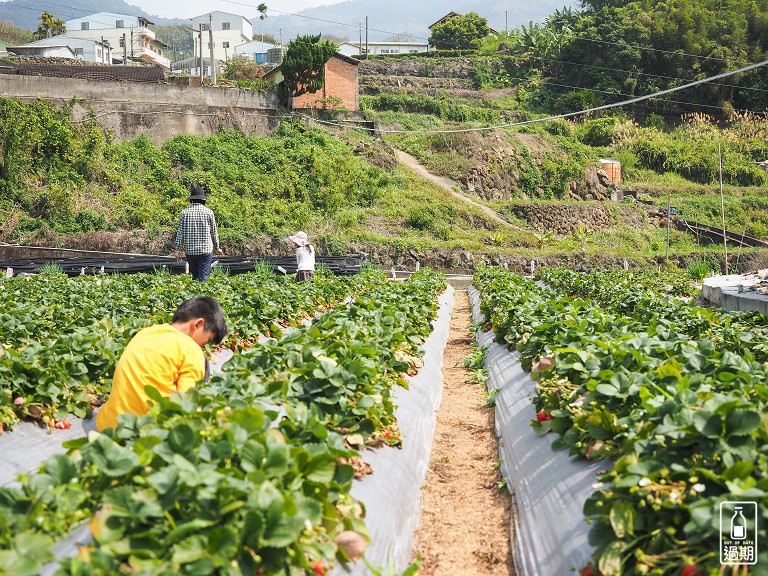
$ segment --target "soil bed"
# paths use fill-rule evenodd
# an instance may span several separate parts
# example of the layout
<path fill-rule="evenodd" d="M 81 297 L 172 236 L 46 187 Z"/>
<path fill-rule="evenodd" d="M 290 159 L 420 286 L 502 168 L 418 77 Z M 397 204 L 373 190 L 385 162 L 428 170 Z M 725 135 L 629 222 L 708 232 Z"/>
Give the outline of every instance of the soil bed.
<path fill-rule="evenodd" d="M 452 314 L 449 337 L 444 356 L 444 386 L 441 404 L 437 414 L 437 422 L 427 478 L 422 489 L 423 502 L 419 529 L 416 534 L 414 555 L 421 556 L 421 576 L 465 575 L 469 576 L 496 575 L 510 576 L 515 574 L 510 545 L 512 524 L 510 519 L 511 501 L 509 493 L 500 483 L 498 442 L 494 429 L 494 410 L 487 405 L 483 387 L 468 381 L 470 372 L 462 366 L 463 359 L 471 352 L 470 310 L 466 291 L 457 291 L 455 307 Z"/>

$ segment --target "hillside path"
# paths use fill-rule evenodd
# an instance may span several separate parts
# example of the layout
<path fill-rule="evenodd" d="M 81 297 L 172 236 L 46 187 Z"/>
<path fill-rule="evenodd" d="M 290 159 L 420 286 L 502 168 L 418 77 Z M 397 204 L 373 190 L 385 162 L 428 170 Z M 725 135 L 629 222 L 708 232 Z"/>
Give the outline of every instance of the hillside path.
<path fill-rule="evenodd" d="M 492 209 L 455 190 L 458 184 L 450 178 L 434 174 L 419 162 L 417 158 L 401 150 L 395 149 L 395 155 L 398 161 L 408 167 L 420 176 L 428 180 L 450 192 L 454 197 L 472 205 L 478 208 L 495 223 L 502 226 L 522 230 L 522 228 L 515 226 L 504 220 Z"/>
<path fill-rule="evenodd" d="M 447 345 L 444 352 L 443 377 L 444 384 L 442 399 L 437 414 L 435 432 L 427 476 L 422 487 L 422 508 L 419 526 L 415 536 L 414 556 L 421 556 L 420 576 L 515 576 L 511 547 L 511 496 L 500 480 L 498 442 L 494 425 L 494 409 L 487 404 L 484 386 L 468 381 L 470 370 L 463 367 L 463 360 L 472 350 L 473 335 L 470 331 L 471 317 L 467 291 L 456 291 Z"/>

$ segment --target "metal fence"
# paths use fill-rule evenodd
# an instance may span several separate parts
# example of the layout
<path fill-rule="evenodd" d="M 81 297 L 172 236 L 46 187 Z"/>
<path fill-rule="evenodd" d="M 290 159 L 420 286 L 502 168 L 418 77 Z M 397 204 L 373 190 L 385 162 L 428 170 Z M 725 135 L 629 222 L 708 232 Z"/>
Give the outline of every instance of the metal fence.
<path fill-rule="evenodd" d="M 151 66 L 85 65 L 77 65 L 46 63 L 11 63 L 0 67 L 0 73 L 21 75 L 84 79 L 102 81 L 119 81 L 153 83 L 163 83 L 165 79 L 165 70 L 159 67 Z"/>

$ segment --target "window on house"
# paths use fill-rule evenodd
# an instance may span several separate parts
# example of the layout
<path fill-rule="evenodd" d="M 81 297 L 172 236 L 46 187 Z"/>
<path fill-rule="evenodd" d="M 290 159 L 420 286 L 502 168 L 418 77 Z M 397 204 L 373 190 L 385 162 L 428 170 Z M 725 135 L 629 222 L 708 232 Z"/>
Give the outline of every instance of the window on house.
<path fill-rule="evenodd" d="M 115 27 L 118 28 L 123 28 L 124 26 L 124 20 L 116 20 Z"/>
<path fill-rule="evenodd" d="M 200 24 L 201 28 L 199 28 L 203 31 L 208 31 L 210 27 L 210 25 L 208 24 Z"/>
<path fill-rule="evenodd" d="M 101 58 L 102 56 L 102 49 L 97 49 L 96 54 L 97 52 L 97 58 Z"/>
<path fill-rule="evenodd" d="M 230 43 L 228 42 L 223 42 L 222 44 L 223 48 L 228 48 L 230 47 Z"/>
<path fill-rule="evenodd" d="M 81 22 L 81 30 L 89 30 L 89 22 Z"/>
<path fill-rule="evenodd" d="M 399 49 L 392 49 L 390 52 L 390 53 L 395 54 L 399 53 Z"/>
<path fill-rule="evenodd" d="M 419 51 L 415 49 L 411 49 L 410 48 L 409 53 L 415 53 Z"/>
<path fill-rule="evenodd" d="M 120 37 L 119 40 L 119 47 L 124 47 L 125 45 L 125 39 L 124 37 Z"/>
<path fill-rule="evenodd" d="M 74 47 L 73 52 L 76 57 L 79 56 L 83 56 L 84 50 L 83 48 L 75 48 Z"/>
<path fill-rule="evenodd" d="M 222 30 L 230 30 L 230 22 L 223 22 L 222 25 Z"/>
<path fill-rule="evenodd" d="M 389 54 L 390 52 L 390 50 L 388 49 L 381 49 L 381 53 L 384 54 Z"/>

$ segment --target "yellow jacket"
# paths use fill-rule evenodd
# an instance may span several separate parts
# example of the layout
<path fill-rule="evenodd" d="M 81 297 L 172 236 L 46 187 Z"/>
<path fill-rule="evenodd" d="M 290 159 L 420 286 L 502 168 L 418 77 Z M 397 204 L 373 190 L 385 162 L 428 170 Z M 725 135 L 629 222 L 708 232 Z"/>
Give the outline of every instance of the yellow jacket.
<path fill-rule="evenodd" d="M 187 391 L 204 378 L 205 366 L 205 358 L 202 349 L 191 337 L 181 332 L 169 324 L 149 326 L 139 331 L 125 348 L 115 371 L 111 393 L 106 403 L 99 409 L 96 419 L 96 425 L 98 430 L 117 426 L 117 416 L 124 413 L 143 415 L 149 411 L 148 398 L 143 387 L 150 385 L 156 388 L 162 396 L 167 397 L 174 391 Z"/>

